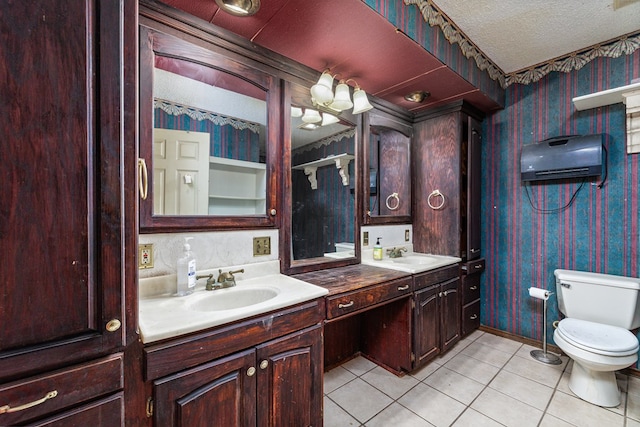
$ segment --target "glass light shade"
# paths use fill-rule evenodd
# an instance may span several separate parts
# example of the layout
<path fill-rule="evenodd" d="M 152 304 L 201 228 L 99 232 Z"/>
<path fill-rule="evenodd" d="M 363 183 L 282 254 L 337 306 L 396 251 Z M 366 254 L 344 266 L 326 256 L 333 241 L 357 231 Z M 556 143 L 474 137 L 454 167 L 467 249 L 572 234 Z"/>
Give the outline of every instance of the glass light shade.
<path fill-rule="evenodd" d="M 338 123 L 340 120 L 335 116 L 331 114 L 324 112 L 323 111 L 322 118 L 322 126 Z"/>
<path fill-rule="evenodd" d="M 294 117 L 301 117 L 303 114 L 302 108 L 298 107 L 291 107 L 291 116 Z"/>
<path fill-rule="evenodd" d="M 318 123 L 322 121 L 322 118 L 320 114 L 317 110 L 309 109 L 305 109 L 304 113 L 301 119 L 303 122 L 308 123 Z"/>
<path fill-rule="evenodd" d="M 334 99 L 332 103 L 330 104 L 330 108 L 342 111 L 353 107 L 353 103 L 351 102 L 349 90 L 349 86 L 345 83 L 341 83 L 337 85 Z"/>
<path fill-rule="evenodd" d="M 374 107 L 369 103 L 366 93 L 361 88 L 357 88 L 354 92 L 353 99 L 354 105 L 353 114 L 359 114 L 370 110 Z"/>
<path fill-rule="evenodd" d="M 316 84 L 312 86 L 310 90 L 312 98 L 316 100 L 319 104 L 326 104 L 332 102 L 334 97 L 332 89 L 333 87 L 333 76 L 327 72 L 323 72 L 321 76 Z"/>

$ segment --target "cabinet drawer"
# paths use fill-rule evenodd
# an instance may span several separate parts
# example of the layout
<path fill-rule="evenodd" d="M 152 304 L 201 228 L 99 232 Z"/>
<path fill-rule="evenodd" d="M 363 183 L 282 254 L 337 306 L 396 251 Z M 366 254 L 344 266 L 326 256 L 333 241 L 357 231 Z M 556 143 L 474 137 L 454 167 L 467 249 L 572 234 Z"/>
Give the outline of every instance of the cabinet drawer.
<path fill-rule="evenodd" d="M 483 258 L 464 263 L 461 267 L 464 273 L 468 275 L 470 275 L 476 273 L 480 273 L 484 271 L 485 267 L 485 259 Z"/>
<path fill-rule="evenodd" d="M 463 306 L 462 323 L 462 334 L 465 335 L 471 332 L 476 329 L 480 326 L 480 301 L 478 300 L 471 304 Z"/>
<path fill-rule="evenodd" d="M 447 266 L 431 271 L 414 275 L 414 289 L 417 290 L 436 284 L 444 282 L 460 276 L 460 268 L 458 264 L 453 264 L 455 265 Z"/>
<path fill-rule="evenodd" d="M 353 292 L 327 297 L 327 320 L 370 307 L 383 301 L 392 299 L 404 295 L 409 295 L 412 291 L 411 282 L 411 278 L 406 278 L 392 281 L 384 284 L 364 288 Z"/>
<path fill-rule="evenodd" d="M 13 425 L 25 422 L 59 410 L 67 408 L 100 396 L 115 392 L 123 388 L 123 359 L 122 354 L 116 354 L 105 358 L 7 384 L 0 385 L 0 407 L 7 405 L 12 409 L 17 411 L 0 414 L 0 425 Z M 21 406 L 36 402 L 34 406 L 19 410 Z M 46 395 L 51 396 L 45 400 Z"/>
<path fill-rule="evenodd" d="M 472 274 L 470 275 L 462 275 L 463 303 L 464 305 L 468 304 L 475 300 L 480 298 L 480 282 L 481 274 Z"/>

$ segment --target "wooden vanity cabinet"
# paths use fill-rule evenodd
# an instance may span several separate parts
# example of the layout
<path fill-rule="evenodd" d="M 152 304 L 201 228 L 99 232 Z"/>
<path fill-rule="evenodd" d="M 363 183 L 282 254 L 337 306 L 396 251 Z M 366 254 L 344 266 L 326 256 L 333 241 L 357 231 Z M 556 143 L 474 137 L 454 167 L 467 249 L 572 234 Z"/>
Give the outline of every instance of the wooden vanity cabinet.
<path fill-rule="evenodd" d="M 414 312 L 414 342 L 413 346 L 414 356 L 414 369 L 418 368 L 432 359 L 437 355 L 445 352 L 451 348 L 460 338 L 460 285 L 459 266 L 456 264 L 431 271 L 414 275 L 414 299 L 415 303 Z"/>
<path fill-rule="evenodd" d="M 122 350 L 125 346 L 124 291 L 125 271 L 135 264 L 125 236 L 125 218 L 134 208 L 123 204 L 124 185 L 134 188 L 123 166 L 125 132 L 129 137 L 136 116 L 125 114 L 125 68 L 136 63 L 135 48 L 125 50 L 124 32 L 130 30 L 135 19 L 124 13 L 133 13 L 136 1 L 95 1 L 44 0 L 25 2 L 1 2 L 0 25 L 3 33 L 0 52 L 0 91 L 5 102 L 0 127 L 5 139 L 0 164 L 3 176 L 0 200 L 0 252 L 3 256 L 0 278 L 2 284 L 0 361 L 0 425 L 75 425 L 124 425 Z M 57 396 L 42 400 L 51 391 Z"/>
<path fill-rule="evenodd" d="M 462 264 L 461 268 L 462 292 L 462 308 L 461 331 L 461 335 L 465 336 L 472 332 L 480 326 L 480 291 L 481 275 L 485 268 L 485 260 L 481 258 Z"/>
<path fill-rule="evenodd" d="M 419 252 L 455 256 L 467 260 L 479 258 L 481 245 L 480 215 L 481 205 L 481 114 L 463 101 L 419 115 L 414 126 L 414 133 L 412 157 L 414 193 L 414 212 L 413 231 L 414 251 Z"/>
<path fill-rule="evenodd" d="M 269 315 L 261 316 L 197 335 L 148 347 L 147 353 L 147 376 L 154 377 L 172 370 L 176 372 L 153 379 L 153 417 L 155 426 L 216 425 L 227 426 L 282 426 L 293 425 L 322 426 L 323 336 L 322 323 L 324 304 L 319 300 Z M 237 352 L 236 346 L 252 345 Z"/>

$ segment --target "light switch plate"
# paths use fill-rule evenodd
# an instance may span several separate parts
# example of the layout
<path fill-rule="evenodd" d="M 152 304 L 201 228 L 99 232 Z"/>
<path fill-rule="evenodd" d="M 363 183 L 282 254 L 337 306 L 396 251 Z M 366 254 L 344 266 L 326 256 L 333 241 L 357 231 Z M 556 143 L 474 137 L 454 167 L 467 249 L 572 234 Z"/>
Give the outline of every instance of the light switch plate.
<path fill-rule="evenodd" d="M 153 244 L 139 244 L 139 250 L 138 257 L 139 269 L 144 269 L 153 268 L 154 263 L 153 252 Z"/>
<path fill-rule="evenodd" d="M 271 255 L 270 237 L 253 237 L 253 256 Z"/>
<path fill-rule="evenodd" d="M 364 233 L 363 231 L 363 246 L 368 246 L 369 242 L 369 234 L 366 230 Z"/>
<path fill-rule="evenodd" d="M 406 229 L 405 232 L 405 242 L 409 242 L 410 238 L 410 233 L 409 229 Z"/>

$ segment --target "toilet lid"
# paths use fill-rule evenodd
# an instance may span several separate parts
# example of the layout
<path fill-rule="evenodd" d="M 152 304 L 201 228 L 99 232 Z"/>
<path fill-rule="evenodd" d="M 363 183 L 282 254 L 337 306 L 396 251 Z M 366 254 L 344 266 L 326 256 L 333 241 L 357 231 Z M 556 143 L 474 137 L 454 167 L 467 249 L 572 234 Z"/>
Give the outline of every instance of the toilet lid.
<path fill-rule="evenodd" d="M 561 334 L 563 338 L 580 348 L 584 350 L 605 355 L 622 356 L 633 354 L 637 352 L 639 347 L 638 339 L 629 331 L 623 328 L 609 325 L 571 318 L 566 318 L 558 324 L 557 332 Z"/>

